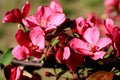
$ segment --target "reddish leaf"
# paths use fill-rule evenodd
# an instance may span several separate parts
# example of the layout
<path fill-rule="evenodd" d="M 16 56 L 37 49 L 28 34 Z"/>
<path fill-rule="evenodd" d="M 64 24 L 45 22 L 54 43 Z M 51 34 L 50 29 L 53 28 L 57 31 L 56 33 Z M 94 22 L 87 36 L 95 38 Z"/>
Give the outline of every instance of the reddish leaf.
<path fill-rule="evenodd" d="M 112 80 L 114 75 L 114 73 L 112 72 L 101 71 L 97 71 L 97 72 L 91 74 L 86 80 Z"/>

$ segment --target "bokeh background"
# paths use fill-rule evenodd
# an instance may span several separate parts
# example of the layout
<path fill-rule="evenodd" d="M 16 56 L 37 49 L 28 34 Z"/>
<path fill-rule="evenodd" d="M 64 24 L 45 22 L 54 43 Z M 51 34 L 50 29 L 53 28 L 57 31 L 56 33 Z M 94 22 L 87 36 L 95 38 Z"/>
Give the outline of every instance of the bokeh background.
<path fill-rule="evenodd" d="M 17 30 L 17 25 L 19 24 L 9 23 L 3 24 L 2 22 L 2 18 L 4 18 L 5 14 L 8 10 L 10 10 L 14 8 L 18 8 L 21 9 L 24 4 L 26 0 L 2 0 L 0 3 L 0 51 L 1 49 L 4 53 L 8 48 L 13 47 L 17 44 L 15 40 L 15 34 Z M 104 0 L 57 0 L 60 2 L 67 17 L 67 18 L 74 19 L 81 16 L 86 17 L 89 13 L 93 12 L 99 16 L 100 18 L 103 15 L 104 11 Z M 51 0 L 29 0 L 29 1 L 31 4 L 31 10 L 29 14 L 30 15 L 35 14 L 37 8 L 41 5 L 49 5 L 49 4 Z M 0 80 L 5 80 L 4 77 L 3 71 L 1 69 L 0 71 Z M 40 73 L 43 77 L 44 75 L 45 74 L 40 72 Z M 43 72 L 46 70 L 42 71 Z M 53 80 L 52 78 L 51 80 Z"/>

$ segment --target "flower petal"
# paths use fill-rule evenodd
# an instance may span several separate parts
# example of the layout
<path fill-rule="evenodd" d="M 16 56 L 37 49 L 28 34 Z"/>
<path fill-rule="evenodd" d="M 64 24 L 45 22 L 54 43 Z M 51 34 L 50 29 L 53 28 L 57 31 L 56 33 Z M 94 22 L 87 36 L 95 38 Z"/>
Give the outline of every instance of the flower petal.
<path fill-rule="evenodd" d="M 46 30 L 46 31 L 49 30 L 55 29 L 55 28 L 64 22 L 66 18 L 64 14 L 62 13 L 51 13 L 53 14 L 49 17 L 48 22 L 48 24 Z"/>
<path fill-rule="evenodd" d="M 84 57 L 82 55 L 78 54 L 73 51 L 74 52 L 70 52 L 72 53 L 68 59 L 66 60 L 64 61 L 66 61 L 66 65 L 70 68 L 71 71 L 75 71 L 77 68 L 77 67 L 81 66 L 84 62 Z"/>
<path fill-rule="evenodd" d="M 36 27 L 32 29 L 30 33 L 30 36 L 29 36 L 32 42 L 35 46 L 39 46 L 39 50 L 43 49 L 45 45 L 45 36 L 44 38 L 45 34 L 41 28 L 40 27 Z"/>
<path fill-rule="evenodd" d="M 80 35 L 84 35 L 83 34 L 87 28 L 88 29 L 90 27 L 94 26 L 94 24 L 89 20 L 85 18 L 81 17 L 80 17 L 76 19 L 77 30 Z"/>
<path fill-rule="evenodd" d="M 91 27 L 93 28 L 88 28 L 85 32 L 83 36 L 87 42 L 89 42 L 91 44 L 96 45 L 96 44 L 99 39 L 100 34 L 98 28 L 96 27 Z"/>
<path fill-rule="evenodd" d="M 85 29 L 84 27 L 79 24 L 83 21 L 84 21 L 84 18 L 82 17 L 80 17 L 76 19 L 77 29 L 78 33 L 82 35 L 84 33 Z"/>
<path fill-rule="evenodd" d="M 97 49 L 100 50 L 104 48 L 113 42 L 112 41 L 112 40 L 108 38 L 100 38 L 97 43 L 96 45 L 100 48 Z"/>
<path fill-rule="evenodd" d="M 34 56 L 34 61 L 38 61 L 39 59 L 40 57 L 41 59 L 42 53 L 40 52 L 34 51 L 32 55 Z"/>
<path fill-rule="evenodd" d="M 62 5 L 61 7 L 60 3 L 55 0 L 52 0 L 50 4 L 50 7 L 53 11 L 58 12 L 63 12 Z"/>
<path fill-rule="evenodd" d="M 26 1 L 26 3 L 23 7 L 21 11 L 23 19 L 24 18 L 28 15 L 28 14 L 30 10 L 30 5 L 28 1 Z"/>
<path fill-rule="evenodd" d="M 87 43 L 77 38 L 73 38 L 75 39 L 72 39 L 70 43 L 70 47 L 76 51 L 74 52 L 76 52 L 82 55 L 89 55 L 89 48 L 87 47 Z"/>
<path fill-rule="evenodd" d="M 37 22 L 35 17 L 33 16 L 29 16 L 30 17 L 26 17 L 24 20 L 23 18 L 23 24 L 30 29 L 32 29 L 39 24 L 37 23 L 39 22 Z"/>
<path fill-rule="evenodd" d="M 7 12 L 5 15 L 5 16 L 2 20 L 3 23 L 11 22 L 16 23 L 20 23 L 22 21 L 22 17 L 21 12 L 20 10 L 15 8 L 15 9 L 12 10 Z"/>
<path fill-rule="evenodd" d="M 42 6 L 38 7 L 38 8 L 35 15 L 38 21 L 39 22 L 40 22 L 39 19 L 40 21 L 42 17 L 43 18 L 47 20 L 47 19 L 52 13 L 53 12 L 50 7 L 46 6 Z"/>
<path fill-rule="evenodd" d="M 95 52 L 94 55 L 90 56 L 90 58 L 94 60 L 103 59 L 103 58 L 106 53 L 107 52 L 101 51 L 97 52 Z"/>
<path fill-rule="evenodd" d="M 114 25 L 114 21 L 113 23 L 112 19 L 108 18 L 107 17 L 104 23 L 106 28 L 108 32 L 105 33 L 108 34 L 113 34 L 113 29 L 114 29 L 116 25 Z"/>
<path fill-rule="evenodd" d="M 29 37 L 29 34 L 28 33 L 23 31 L 24 30 L 19 29 L 17 33 L 16 32 L 16 36 L 15 36 L 17 41 L 20 45 L 28 47 L 28 46 L 31 41 Z"/>
<path fill-rule="evenodd" d="M 69 47 L 64 47 L 63 58 L 64 59 L 68 59 L 70 56 L 70 51 Z"/>
<path fill-rule="evenodd" d="M 21 76 L 23 71 L 19 68 L 21 67 L 17 67 L 16 72 L 16 76 L 15 80 L 19 80 Z"/>
<path fill-rule="evenodd" d="M 30 52 L 29 52 L 28 48 L 27 48 L 23 46 L 17 45 L 19 46 L 17 46 L 12 50 L 12 54 L 16 59 L 21 60 L 29 57 L 30 56 Z"/>
<path fill-rule="evenodd" d="M 57 52 L 55 58 L 56 56 L 57 61 L 60 63 L 62 63 L 63 59 L 63 53 L 61 48 L 59 48 Z"/>
<path fill-rule="evenodd" d="M 20 68 L 20 67 L 12 65 L 7 65 L 9 66 L 5 66 L 4 69 L 4 73 L 6 80 L 20 80 L 22 76 L 23 72 Z"/>

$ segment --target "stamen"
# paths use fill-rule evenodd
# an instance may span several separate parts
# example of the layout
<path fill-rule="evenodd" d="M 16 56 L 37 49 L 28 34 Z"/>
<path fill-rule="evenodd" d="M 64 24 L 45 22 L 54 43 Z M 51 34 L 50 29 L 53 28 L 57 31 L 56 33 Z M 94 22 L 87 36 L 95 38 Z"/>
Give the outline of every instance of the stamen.
<path fill-rule="evenodd" d="M 47 20 L 43 19 L 41 19 L 40 24 L 41 27 L 45 28 L 47 24 Z"/>
<path fill-rule="evenodd" d="M 37 50 L 38 50 L 39 47 L 38 46 L 33 44 L 34 43 L 30 43 L 29 46 L 30 49 L 34 51 Z"/>
<path fill-rule="evenodd" d="M 96 45 L 90 44 L 88 42 L 87 48 L 88 46 L 89 51 L 92 53 L 96 52 L 98 47 Z"/>

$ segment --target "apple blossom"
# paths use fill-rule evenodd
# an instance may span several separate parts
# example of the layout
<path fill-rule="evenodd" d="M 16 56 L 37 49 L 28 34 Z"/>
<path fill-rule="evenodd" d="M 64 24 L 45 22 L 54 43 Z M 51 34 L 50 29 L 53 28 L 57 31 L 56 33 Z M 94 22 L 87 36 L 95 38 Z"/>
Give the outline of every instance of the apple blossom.
<path fill-rule="evenodd" d="M 20 45 L 18 45 L 13 49 L 12 53 L 15 58 L 19 60 L 21 60 L 27 58 L 31 56 L 34 56 L 36 59 L 41 57 L 43 48 L 44 48 L 45 44 L 45 36 L 44 38 L 45 35 L 43 31 L 40 27 L 36 27 L 29 32 L 31 33 L 25 32 L 23 30 L 19 29 L 16 35 L 16 39 L 19 44 Z"/>
<path fill-rule="evenodd" d="M 80 54 L 85 56 L 89 56 L 91 59 L 96 60 L 104 58 L 103 57 L 106 53 L 107 52 L 103 51 L 104 48 L 110 44 L 111 44 L 111 40 L 108 38 L 100 38 L 99 40 L 100 34 L 97 27 L 91 27 L 93 28 L 88 28 L 83 35 L 83 36 L 85 40 L 85 41 L 78 38 L 73 38 L 70 43 L 70 47 L 75 50 L 75 52 L 79 53 Z"/>
<path fill-rule="evenodd" d="M 115 20 L 115 19 L 119 19 L 120 15 L 119 13 L 120 7 L 120 1 L 118 0 L 105 0 L 104 3 L 105 7 L 105 11 L 106 17 L 109 17 Z"/>
<path fill-rule="evenodd" d="M 120 49 L 119 51 L 120 45 L 120 29 L 116 26 L 112 20 L 113 19 L 107 18 L 105 21 L 106 35 L 111 38 L 113 46 L 117 52 L 116 53 L 116 57 L 118 57 L 120 53 Z"/>
<path fill-rule="evenodd" d="M 23 71 L 19 68 L 21 67 L 9 65 L 5 67 L 4 70 L 5 75 L 6 79 L 7 80 L 20 80 L 20 79 L 22 76 Z"/>
<path fill-rule="evenodd" d="M 59 50 L 57 52 L 56 57 L 57 61 L 61 63 L 65 63 L 68 67 L 70 70 L 70 71 L 74 71 L 78 68 L 76 67 L 80 67 L 84 62 L 84 57 L 81 55 L 77 53 L 72 50 L 67 46 L 66 45 L 63 49 L 59 48 Z"/>
<path fill-rule="evenodd" d="M 22 19 L 26 19 L 25 18 L 28 14 L 30 10 L 30 5 L 28 1 L 26 1 L 26 3 L 22 8 L 22 10 L 21 10 L 17 8 L 11 10 L 7 12 L 5 16 L 2 20 L 3 23 L 11 22 L 16 23 L 22 23 Z"/>
<path fill-rule="evenodd" d="M 28 16 L 24 21 L 24 23 L 27 27 L 31 29 L 35 27 L 35 26 L 39 26 L 40 27 L 46 31 L 50 31 L 56 29 L 57 27 L 58 26 L 64 22 L 65 20 L 65 14 L 64 14 L 61 6 L 56 0 L 52 0 L 50 6 L 39 6 L 37 10 L 36 9 L 36 14 L 32 16 Z M 34 26 L 31 26 L 32 25 Z"/>
<path fill-rule="evenodd" d="M 81 17 L 80 17 L 76 19 L 76 24 L 78 33 L 81 35 L 82 35 L 87 28 L 95 26 L 94 25 L 94 23 L 93 23 L 88 19 Z"/>

